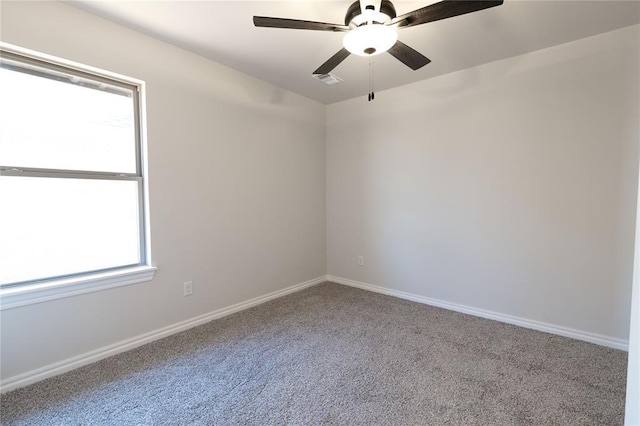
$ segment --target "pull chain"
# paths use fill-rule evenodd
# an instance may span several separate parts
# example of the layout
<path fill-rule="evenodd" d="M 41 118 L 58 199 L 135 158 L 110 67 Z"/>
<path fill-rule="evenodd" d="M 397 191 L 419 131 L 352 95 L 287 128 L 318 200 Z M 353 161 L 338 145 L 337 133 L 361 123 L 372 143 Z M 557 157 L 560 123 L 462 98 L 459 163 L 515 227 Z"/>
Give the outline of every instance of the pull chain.
<path fill-rule="evenodd" d="M 368 100 L 370 103 L 371 99 L 371 65 L 372 67 L 371 61 L 369 61 L 368 68 L 368 85 L 369 83 L 368 90 Z"/>
<path fill-rule="evenodd" d="M 373 60 L 369 62 L 369 89 L 368 100 L 369 102 L 375 99 L 374 84 L 374 62 Z"/>

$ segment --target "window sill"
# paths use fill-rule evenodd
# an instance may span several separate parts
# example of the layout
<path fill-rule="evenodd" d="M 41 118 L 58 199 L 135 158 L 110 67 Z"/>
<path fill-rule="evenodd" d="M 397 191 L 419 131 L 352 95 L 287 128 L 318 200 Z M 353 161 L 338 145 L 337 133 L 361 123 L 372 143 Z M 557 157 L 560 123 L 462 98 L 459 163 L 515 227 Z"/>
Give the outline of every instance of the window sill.
<path fill-rule="evenodd" d="M 55 280 L 44 283 L 38 283 L 12 288 L 0 289 L 0 310 L 8 309 L 89 293 L 148 281 L 152 280 L 157 268 L 150 266 L 139 266 L 116 271 L 89 274 L 78 277 Z"/>

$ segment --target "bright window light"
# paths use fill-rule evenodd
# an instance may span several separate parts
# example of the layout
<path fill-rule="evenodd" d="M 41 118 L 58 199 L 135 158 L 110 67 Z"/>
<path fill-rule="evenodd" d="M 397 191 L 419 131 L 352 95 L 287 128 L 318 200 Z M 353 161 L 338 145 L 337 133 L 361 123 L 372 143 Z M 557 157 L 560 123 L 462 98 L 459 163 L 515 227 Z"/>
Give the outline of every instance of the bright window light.
<path fill-rule="evenodd" d="M 112 93 L 15 71 L 0 67 L 0 87 L 2 95 L 0 101 L 0 151 L 3 165 L 16 165 L 40 168 L 136 173 L 136 144 L 132 92 Z"/>
<path fill-rule="evenodd" d="M 0 222 L 0 287 L 11 287 L 101 271 L 108 271 L 142 265 L 146 263 L 143 179 L 138 90 L 136 85 L 29 57 L 3 51 L 0 60 Z"/>

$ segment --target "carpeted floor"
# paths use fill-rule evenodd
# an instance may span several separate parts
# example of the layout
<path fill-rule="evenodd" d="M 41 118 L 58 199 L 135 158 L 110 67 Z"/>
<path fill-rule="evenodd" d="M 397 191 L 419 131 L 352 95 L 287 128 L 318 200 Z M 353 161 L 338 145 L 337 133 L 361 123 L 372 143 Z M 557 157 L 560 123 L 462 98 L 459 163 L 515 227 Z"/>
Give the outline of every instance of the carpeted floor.
<path fill-rule="evenodd" d="M 0 400 L 2 425 L 316 425 L 320 424 L 389 425 L 615 425 L 623 423 L 627 353 L 619 351 L 330 283 L 324 283 L 79 369 L 3 395 Z"/>

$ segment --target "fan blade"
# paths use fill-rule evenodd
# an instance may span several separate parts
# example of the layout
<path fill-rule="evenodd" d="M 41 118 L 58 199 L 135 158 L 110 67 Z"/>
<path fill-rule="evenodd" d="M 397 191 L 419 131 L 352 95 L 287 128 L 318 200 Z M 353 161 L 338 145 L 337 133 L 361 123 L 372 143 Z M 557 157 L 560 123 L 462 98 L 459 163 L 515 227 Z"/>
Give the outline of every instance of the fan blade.
<path fill-rule="evenodd" d="M 400 41 L 396 41 L 396 42 L 388 51 L 390 54 L 413 70 L 416 70 L 426 65 L 432 61 L 423 55 Z"/>
<path fill-rule="evenodd" d="M 344 48 L 343 48 L 334 55 L 317 69 L 312 74 L 328 74 L 338 65 L 345 59 L 350 55 L 350 52 Z"/>
<path fill-rule="evenodd" d="M 391 25 L 396 24 L 401 28 L 413 26 L 457 16 L 497 6 L 503 4 L 503 0 L 467 0 L 463 1 L 453 0 L 445 0 L 408 13 L 395 18 L 391 21 Z"/>
<path fill-rule="evenodd" d="M 269 27 L 274 28 L 297 29 L 308 30 L 331 31 L 347 31 L 350 29 L 346 26 L 342 25 L 318 22 L 292 19 L 278 18 L 257 16 L 253 16 L 253 20 L 255 27 Z"/>

